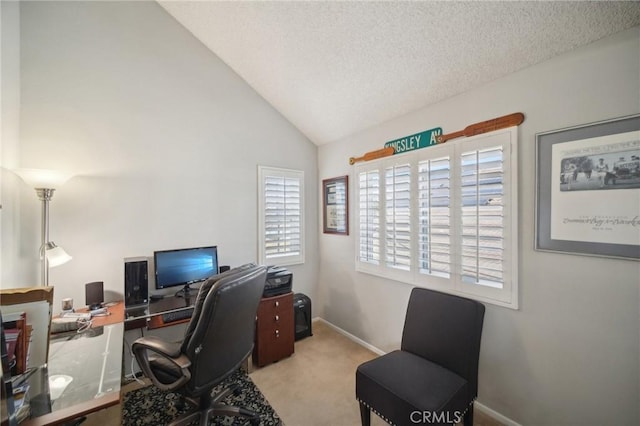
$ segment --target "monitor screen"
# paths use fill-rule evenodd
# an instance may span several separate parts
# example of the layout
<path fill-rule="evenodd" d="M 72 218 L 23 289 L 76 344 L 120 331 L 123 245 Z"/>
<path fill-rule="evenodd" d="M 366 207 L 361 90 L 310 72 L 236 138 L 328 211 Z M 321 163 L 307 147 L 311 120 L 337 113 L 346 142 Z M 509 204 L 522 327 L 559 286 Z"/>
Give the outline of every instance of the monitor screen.
<path fill-rule="evenodd" d="M 217 246 L 159 251 L 154 252 L 156 288 L 161 289 L 169 287 L 180 286 L 201 282 L 218 273 Z"/>

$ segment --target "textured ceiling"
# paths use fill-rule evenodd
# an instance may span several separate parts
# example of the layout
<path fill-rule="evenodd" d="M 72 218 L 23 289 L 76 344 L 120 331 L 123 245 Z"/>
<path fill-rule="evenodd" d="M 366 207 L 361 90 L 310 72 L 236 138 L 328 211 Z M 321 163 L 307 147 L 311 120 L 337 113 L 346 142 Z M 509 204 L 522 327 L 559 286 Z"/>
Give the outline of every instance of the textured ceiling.
<path fill-rule="evenodd" d="M 465 91 L 577 47 L 640 24 L 640 2 L 430 2 L 228 2 L 186 1 L 158 1 L 170 13 L 311 140 L 318 145 L 328 143 Z"/>

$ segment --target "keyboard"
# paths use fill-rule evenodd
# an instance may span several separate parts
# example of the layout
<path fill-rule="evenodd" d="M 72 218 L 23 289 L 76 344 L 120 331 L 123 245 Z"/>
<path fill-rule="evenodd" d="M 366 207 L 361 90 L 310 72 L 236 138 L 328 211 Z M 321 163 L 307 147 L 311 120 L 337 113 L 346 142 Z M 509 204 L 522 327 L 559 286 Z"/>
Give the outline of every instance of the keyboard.
<path fill-rule="evenodd" d="M 87 312 L 82 313 L 70 312 L 66 312 L 68 313 L 64 313 L 60 314 L 60 318 L 62 318 L 74 320 L 90 320 L 91 318 L 91 313 Z"/>
<path fill-rule="evenodd" d="M 181 309 L 183 310 L 169 312 L 162 314 L 162 319 L 164 323 L 169 323 L 178 321 L 186 319 L 189 319 L 192 315 L 194 308 L 189 308 L 187 309 Z"/>

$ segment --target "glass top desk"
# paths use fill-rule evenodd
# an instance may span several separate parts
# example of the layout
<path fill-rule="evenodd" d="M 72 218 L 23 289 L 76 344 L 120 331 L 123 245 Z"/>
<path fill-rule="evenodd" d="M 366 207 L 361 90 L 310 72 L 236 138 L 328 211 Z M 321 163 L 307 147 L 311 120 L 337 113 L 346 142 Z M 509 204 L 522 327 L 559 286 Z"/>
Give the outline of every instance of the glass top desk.
<path fill-rule="evenodd" d="M 72 332 L 50 336 L 49 361 L 47 365 L 35 369 L 28 378 L 29 386 L 29 401 L 31 408 L 31 418 L 24 421 L 21 425 L 40 425 L 60 423 L 118 404 L 120 400 L 120 389 L 122 366 L 122 355 L 124 331 L 124 324 L 120 322 L 91 328 L 82 333 Z"/>
<path fill-rule="evenodd" d="M 92 318 L 92 327 L 81 333 L 74 331 L 50 335 L 48 364 L 34 369 L 12 384 L 14 388 L 27 381 L 29 385 L 28 398 L 30 406 L 30 417 L 19 424 L 33 426 L 63 423 L 120 403 L 120 389 L 122 368 L 124 333 L 126 329 L 141 327 L 138 321 L 143 321 L 145 326 L 152 328 L 167 326 L 189 321 L 196 297 L 188 298 L 168 297 L 162 300 L 150 303 L 138 316 L 130 316 L 124 313 L 124 304 L 120 301 L 109 306 L 109 316 Z M 183 311 L 189 314 L 168 321 L 165 315 Z"/>

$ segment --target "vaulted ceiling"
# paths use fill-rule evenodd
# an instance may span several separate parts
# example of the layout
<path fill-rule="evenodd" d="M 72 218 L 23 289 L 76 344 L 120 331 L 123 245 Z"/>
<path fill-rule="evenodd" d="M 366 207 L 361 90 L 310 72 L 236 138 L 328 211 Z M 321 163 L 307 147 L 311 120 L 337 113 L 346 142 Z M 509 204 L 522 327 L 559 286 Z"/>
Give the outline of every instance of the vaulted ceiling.
<path fill-rule="evenodd" d="M 158 1 L 161 5 L 312 141 L 318 145 L 328 143 L 479 86 L 577 47 L 640 24 L 640 2 L 534 1 L 496 2 L 420 1 L 354 2 L 318 1 L 290 2 L 270 1 L 250 2 L 184 1 Z"/>

